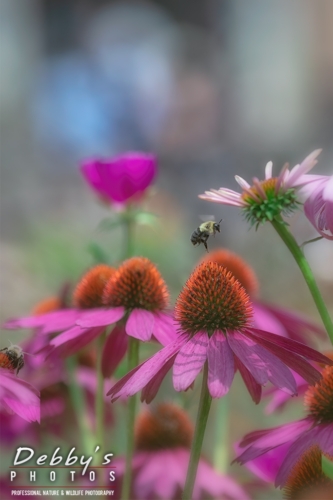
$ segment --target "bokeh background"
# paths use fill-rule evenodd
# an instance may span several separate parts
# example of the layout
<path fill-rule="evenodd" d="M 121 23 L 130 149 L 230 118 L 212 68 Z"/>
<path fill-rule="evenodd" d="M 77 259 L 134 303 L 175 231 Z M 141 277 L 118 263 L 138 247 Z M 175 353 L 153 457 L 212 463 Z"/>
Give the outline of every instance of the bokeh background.
<path fill-rule="evenodd" d="M 207 189 L 225 186 L 236 189 L 234 175 L 238 174 L 250 180 L 253 175 L 262 176 L 266 162 L 272 160 L 277 173 L 287 160 L 294 166 L 315 148 L 323 148 L 315 173 L 329 174 L 333 169 L 333 4 L 331 0 L 176 0 L 143 1 L 71 0 L 2 0 L 0 20 L 1 44 L 0 124 L 1 128 L 1 319 L 28 313 L 36 302 L 57 291 L 67 281 L 75 282 L 94 261 L 92 243 L 97 242 L 115 261 L 121 257 L 123 233 L 102 231 L 97 224 L 110 213 L 107 208 L 98 203 L 81 178 L 78 169 L 79 161 L 89 156 L 109 156 L 128 150 L 154 151 L 159 157 L 159 178 L 145 206 L 158 214 L 158 225 L 137 230 L 137 251 L 158 264 L 175 298 L 196 262 L 204 253 L 204 247 L 193 248 L 189 240 L 191 233 L 200 223 L 200 215 L 214 215 L 217 220 L 223 218 L 221 235 L 209 241 L 211 248 L 222 245 L 242 255 L 255 270 L 260 280 L 260 294 L 266 301 L 305 312 L 314 319 L 319 319 L 297 267 L 270 226 L 249 230 L 237 209 L 206 203 L 196 196 Z M 231 392 L 232 422 L 229 435 L 230 445 L 248 430 L 280 423 L 302 415 L 302 404 L 296 404 L 281 416 L 263 417 L 262 407 L 255 408 L 239 382 Z M 327 302 L 333 297 L 333 254 L 331 241 L 321 241 L 308 246 L 306 252 Z M 300 211 L 291 219 L 291 228 L 300 243 L 317 235 Z M 22 339 L 21 332 L 3 332 L 0 347 Z M 247 474 L 244 469 L 232 466 L 237 475 Z M 206 446 L 208 454 L 210 443 L 208 435 Z"/>

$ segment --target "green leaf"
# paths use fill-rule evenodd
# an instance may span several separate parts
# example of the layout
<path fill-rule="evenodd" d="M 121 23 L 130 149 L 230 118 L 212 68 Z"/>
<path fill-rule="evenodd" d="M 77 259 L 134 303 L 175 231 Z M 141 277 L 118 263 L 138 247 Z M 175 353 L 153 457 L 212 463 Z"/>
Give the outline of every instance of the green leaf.
<path fill-rule="evenodd" d="M 324 474 L 333 481 L 333 462 L 327 458 L 323 455 L 322 456 L 322 469 Z"/>
<path fill-rule="evenodd" d="M 87 248 L 88 252 L 92 255 L 93 258 L 96 263 L 103 263 L 108 264 L 109 260 L 108 256 L 101 246 L 94 242 L 92 242 L 88 244 Z"/>
<path fill-rule="evenodd" d="M 139 212 L 135 215 L 135 219 L 138 224 L 144 225 L 148 225 L 152 226 L 156 224 L 157 220 L 158 217 L 154 214 L 149 212 Z"/>

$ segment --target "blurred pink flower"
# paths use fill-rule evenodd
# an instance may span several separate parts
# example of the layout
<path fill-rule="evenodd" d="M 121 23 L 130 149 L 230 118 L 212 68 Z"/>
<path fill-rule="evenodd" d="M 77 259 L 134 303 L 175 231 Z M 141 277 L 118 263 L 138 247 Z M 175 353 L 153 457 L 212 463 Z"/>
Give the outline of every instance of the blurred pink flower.
<path fill-rule="evenodd" d="M 152 184 L 157 172 L 157 161 L 155 155 L 136 152 L 129 152 L 120 156 L 108 159 L 89 159 L 83 162 L 81 169 L 82 174 L 89 185 L 103 198 L 111 203 L 120 204 L 125 204 L 130 201 L 139 199 L 148 187 Z"/>
<path fill-rule="evenodd" d="M 212 397 L 222 397 L 229 391 L 236 370 L 238 369 L 254 401 L 258 403 L 261 397 L 261 387 L 269 381 L 274 385 L 290 394 L 295 394 L 297 390 L 295 380 L 289 368 L 298 373 L 311 384 L 320 379 L 320 373 L 303 358 L 329 364 L 333 364 L 329 359 L 316 351 L 298 342 L 252 327 L 251 322 L 253 313 L 249 298 L 245 290 L 230 272 L 213 262 L 204 262 L 196 268 L 185 285 L 177 300 L 175 308 L 176 319 L 179 323 L 180 330 L 178 338 L 142 364 L 135 368 L 113 386 L 109 393 L 113 402 L 121 396 L 131 396 L 142 389 L 142 400 L 149 402 L 154 398 L 167 372 L 173 367 L 173 384 L 176 391 L 187 390 L 201 371 L 206 361 L 208 362 L 208 388 Z"/>
<path fill-rule="evenodd" d="M 242 454 L 237 457 L 236 461 L 241 464 L 255 460 L 270 451 L 285 445 L 285 448 L 277 451 L 271 454 L 275 461 L 280 453 L 282 460 L 275 481 L 275 486 L 282 486 L 286 483 L 289 474 L 292 468 L 306 451 L 313 446 L 318 446 L 323 452 L 329 456 L 333 456 L 333 413 L 332 409 L 333 393 L 333 366 L 327 366 L 323 371 L 323 378 L 313 387 L 310 386 L 305 396 L 305 403 L 308 408 L 308 415 L 306 418 L 271 429 L 267 429 L 253 432 L 244 437 L 239 446 L 246 449 Z"/>
<path fill-rule="evenodd" d="M 0 368 L 0 408 L 9 411 L 10 413 L 14 412 L 23 419 L 29 422 L 37 421 L 40 422 L 40 394 L 37 389 L 27 382 L 19 378 L 9 371 L 5 369 Z"/>
<path fill-rule="evenodd" d="M 304 211 L 306 216 L 322 237 L 333 240 L 333 176 L 329 177 L 323 176 L 319 182 L 314 183 L 314 188 L 307 199 L 304 204 Z"/>
<path fill-rule="evenodd" d="M 151 411 L 146 410 L 137 418 L 135 433 L 136 437 L 135 450 L 132 462 L 132 469 L 133 475 L 131 493 L 131 499 L 149 500 L 153 498 L 157 500 L 178 500 L 181 496 L 185 483 L 190 456 L 190 448 L 193 435 L 193 426 L 184 410 L 172 404 L 165 403 L 159 405 Z M 239 484 L 228 475 L 219 475 L 205 459 L 200 458 L 192 500 L 204 500 L 208 498 L 227 498 L 231 500 L 249 500 L 249 497 Z M 125 458 L 118 457 L 112 462 L 116 468 L 117 481 L 121 483 L 125 469 Z M 116 490 L 120 493 L 120 486 Z"/>

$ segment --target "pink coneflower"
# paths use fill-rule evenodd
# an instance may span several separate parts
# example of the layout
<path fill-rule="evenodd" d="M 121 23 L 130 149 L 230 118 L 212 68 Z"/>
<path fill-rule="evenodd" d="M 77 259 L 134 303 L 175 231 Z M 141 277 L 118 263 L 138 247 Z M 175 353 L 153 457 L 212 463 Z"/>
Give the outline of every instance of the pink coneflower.
<path fill-rule="evenodd" d="M 222 204 L 240 207 L 243 211 L 247 220 L 257 227 L 261 224 L 267 221 L 271 221 L 281 214 L 289 215 L 298 207 L 297 189 L 301 187 L 308 182 L 305 174 L 312 169 L 317 162 L 316 158 L 322 150 L 315 150 L 300 164 L 289 170 L 287 163 L 282 169 L 278 177 L 272 177 L 272 162 L 267 163 L 265 170 L 265 180 L 261 181 L 257 178 L 253 178 L 253 182 L 252 186 L 245 180 L 239 176 L 235 176 L 236 181 L 242 189 L 242 194 L 226 188 L 212 189 L 199 196 L 200 199 Z"/>
<path fill-rule="evenodd" d="M 149 341 L 153 336 L 163 345 L 168 344 L 175 336 L 173 320 L 166 310 L 169 296 L 167 287 L 155 265 L 148 259 L 141 257 L 134 257 L 124 262 L 117 270 L 103 264 L 95 267 L 85 274 L 75 289 L 73 298 L 76 309 L 69 309 L 53 312 L 46 315 L 18 319 L 7 322 L 5 327 L 9 328 L 20 327 L 40 327 L 42 335 L 58 331 L 63 331 L 50 340 L 43 350 L 45 355 L 54 354 L 69 356 L 77 352 L 105 331 L 106 326 L 117 324 L 106 340 L 103 353 L 103 372 L 105 376 L 109 376 L 124 356 L 127 349 L 127 335 L 143 341 Z"/>
<path fill-rule="evenodd" d="M 190 455 L 190 448 L 193 435 L 193 426 L 185 412 L 175 405 L 165 403 L 160 405 L 152 411 L 145 411 L 138 417 L 135 430 L 135 450 L 132 462 L 133 475 L 130 499 L 149 500 L 153 498 L 157 500 L 178 500 L 181 496 L 184 487 Z M 209 498 L 227 498 L 231 500 L 248 500 L 248 496 L 240 486 L 230 477 L 217 474 L 206 460 L 200 458 L 192 500 L 205 500 Z M 117 473 L 117 480 L 122 481 L 124 472 L 125 458 L 116 458 L 114 462 Z"/>
<path fill-rule="evenodd" d="M 305 396 L 305 404 L 308 410 L 308 415 L 306 418 L 271 429 L 256 431 L 249 434 L 241 441 L 240 446 L 246 449 L 241 455 L 237 457 L 236 461 L 242 464 L 254 460 L 268 452 L 285 445 L 287 449 L 281 466 L 275 480 L 276 486 L 284 486 L 287 480 L 291 469 L 297 462 L 302 455 L 313 446 L 318 446 L 323 453 L 333 458 L 333 366 L 328 366 L 323 369 L 322 379 L 313 386 L 309 388 Z"/>
<path fill-rule="evenodd" d="M 253 323 L 254 327 L 302 342 L 314 341 L 317 337 L 326 338 L 326 332 L 316 324 L 300 314 L 262 302 L 257 298 L 258 294 L 259 283 L 254 271 L 245 260 L 238 255 L 226 249 L 216 249 L 201 259 L 201 263 L 210 261 L 215 262 L 230 271 L 245 289 L 251 298 L 253 310 Z"/>
<path fill-rule="evenodd" d="M 179 324 L 179 334 L 177 339 L 129 373 L 109 390 L 113 402 L 122 395 L 130 396 L 143 389 L 142 399 L 148 402 L 155 397 L 162 380 L 173 365 L 173 384 L 176 391 L 188 390 L 207 360 L 208 364 L 208 387 L 211 397 L 221 397 L 229 391 L 236 371 L 238 369 L 254 401 L 259 403 L 261 396 L 261 386 L 269 382 L 291 394 L 296 394 L 296 383 L 289 368 L 302 375 L 310 384 L 319 380 L 321 374 L 307 362 L 304 358 L 330 363 L 327 358 L 309 347 L 289 339 L 252 327 L 253 311 L 249 297 L 245 290 L 231 273 L 214 262 L 204 262 L 196 268 L 186 283 L 177 300 L 175 308 L 175 317 Z"/>
<path fill-rule="evenodd" d="M 152 184 L 157 172 L 157 161 L 155 155 L 136 152 L 129 152 L 120 156 L 108 159 L 90 159 L 85 161 L 81 167 L 81 171 L 86 181 L 100 197 L 113 204 L 123 205 L 131 201 L 136 201 L 141 198 L 147 188 Z"/>
<path fill-rule="evenodd" d="M 333 176 L 329 177 L 323 176 L 320 181 L 315 183 L 315 186 L 304 204 L 304 211 L 306 216 L 322 237 L 333 240 Z"/>
<path fill-rule="evenodd" d="M 18 378 L 10 371 L 0 367 L 0 408 L 15 413 L 25 420 L 29 422 L 37 421 L 40 422 L 40 393 L 36 388 L 23 380 Z"/>

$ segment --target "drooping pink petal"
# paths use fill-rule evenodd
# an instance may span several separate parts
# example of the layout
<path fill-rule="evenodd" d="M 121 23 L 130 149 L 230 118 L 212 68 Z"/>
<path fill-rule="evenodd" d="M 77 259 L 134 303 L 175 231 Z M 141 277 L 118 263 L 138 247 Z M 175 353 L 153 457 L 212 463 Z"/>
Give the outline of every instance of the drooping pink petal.
<path fill-rule="evenodd" d="M 207 352 L 208 364 L 208 386 L 211 396 L 215 398 L 224 396 L 229 390 L 234 377 L 235 370 L 233 353 L 229 346 L 225 335 L 221 332 L 215 332 L 209 340 Z"/>
<path fill-rule="evenodd" d="M 304 211 L 306 216 L 322 237 L 331 240 L 333 239 L 333 176 L 324 178 L 322 182 L 317 185 L 304 204 Z"/>
<path fill-rule="evenodd" d="M 243 189 L 249 189 L 251 187 L 249 183 L 244 179 L 241 177 L 237 175 L 236 174 L 235 179 L 239 186 Z"/>
<path fill-rule="evenodd" d="M 142 390 L 141 397 L 141 401 L 149 404 L 155 397 L 165 377 L 173 365 L 176 354 L 168 360 L 160 369 L 156 374 L 147 384 Z"/>
<path fill-rule="evenodd" d="M 188 339 L 188 337 L 182 335 L 175 341 L 169 344 L 158 352 L 156 354 L 140 365 L 132 370 L 112 387 L 108 393 L 111 397 L 112 402 L 119 398 L 121 396 L 131 396 L 139 391 L 150 382 L 150 381 L 160 370 L 166 362 L 176 354 L 181 347 Z"/>
<path fill-rule="evenodd" d="M 276 477 L 275 485 L 282 487 L 286 482 L 292 468 L 306 451 L 313 445 L 317 445 L 325 452 L 329 449 L 333 451 L 333 424 L 320 424 L 304 432 L 298 438 L 290 447 L 279 471 Z"/>
<path fill-rule="evenodd" d="M 317 362 L 330 365 L 333 365 L 333 360 L 332 360 L 319 352 L 299 342 L 265 331 L 253 328 L 249 329 L 245 329 L 248 331 L 258 339 L 264 339 L 272 343 L 288 350 L 295 353 Z"/>
<path fill-rule="evenodd" d="M 127 350 L 128 342 L 128 336 L 126 335 L 125 328 L 120 325 L 116 325 L 108 336 L 105 343 L 103 348 L 102 359 L 102 373 L 104 378 L 110 377 L 114 372 L 125 355 Z"/>
<path fill-rule="evenodd" d="M 239 444 L 240 448 L 247 448 L 242 454 L 235 459 L 235 461 L 241 464 L 254 459 L 272 449 L 294 440 L 312 426 L 312 420 L 307 418 L 273 428 L 252 432 L 245 436 Z"/>
<path fill-rule="evenodd" d="M 270 352 L 253 341 L 249 338 L 245 339 L 243 335 L 236 332 L 228 333 L 228 341 L 235 354 L 240 358 L 242 362 L 252 374 L 259 384 L 264 385 L 267 380 L 281 389 L 291 394 L 295 394 L 297 391 L 296 383 L 294 378 L 288 367 L 278 358 Z"/>
<path fill-rule="evenodd" d="M 202 368 L 207 358 L 207 351 L 209 339 L 207 332 L 199 332 L 187 341 L 180 349 L 175 359 L 173 370 L 173 384 L 176 391 L 186 390 L 192 383 Z"/>
<path fill-rule="evenodd" d="M 25 420 L 29 422 L 36 421 L 40 422 L 40 394 L 38 390 L 27 382 L 17 377 L 8 371 L 9 370 L 0 369 L 0 407 L 8 408 Z"/>
<path fill-rule="evenodd" d="M 74 327 L 66 331 L 49 341 L 49 345 L 40 351 L 42 353 L 47 357 L 53 355 L 68 357 L 74 354 L 87 345 L 104 331 L 104 327 L 82 328 L 78 326 L 74 326 Z"/>
<path fill-rule="evenodd" d="M 130 314 L 125 327 L 127 334 L 133 337 L 143 341 L 147 341 L 151 339 L 152 334 L 154 325 L 154 314 L 151 312 L 143 309 L 135 308 Z"/>
<path fill-rule="evenodd" d="M 105 326 L 110 325 L 118 321 L 124 316 L 125 312 L 125 308 L 121 306 L 121 307 L 110 308 L 106 309 L 100 308 L 92 309 L 85 311 L 84 316 L 79 319 L 76 323 L 78 325 L 85 328 L 89 328 L 97 326 Z"/>
<path fill-rule="evenodd" d="M 204 200 L 227 205 L 242 207 L 247 205 L 242 199 L 240 194 L 230 190 L 224 189 L 218 192 L 210 191 L 206 191 L 205 193 L 198 196 L 199 198 Z"/>
<path fill-rule="evenodd" d="M 13 319 L 9 320 L 5 323 L 4 328 L 10 329 L 25 328 L 42 328 L 42 332 L 46 334 L 49 333 L 58 332 L 73 326 L 80 315 L 80 311 L 76 309 L 63 309 L 46 314 Z"/>
<path fill-rule="evenodd" d="M 248 461 L 244 464 L 251 472 L 264 481 L 269 483 L 274 484 L 275 479 L 288 450 L 290 446 L 290 442 L 286 443 L 288 444 L 284 444 L 265 453 L 265 454 L 258 457 L 252 460 Z M 241 453 L 242 450 L 237 443 L 234 448 L 237 454 Z"/>
<path fill-rule="evenodd" d="M 285 182 L 285 188 L 288 189 L 294 187 L 294 183 L 303 175 L 309 171 L 316 165 L 317 161 L 316 159 L 321 152 L 321 149 L 315 150 L 306 157 L 301 164 L 297 165 L 293 168 L 291 170 Z"/>
<path fill-rule="evenodd" d="M 160 312 L 154 312 L 154 327 L 153 334 L 156 339 L 164 346 L 175 340 L 179 335 L 174 324 L 174 320 L 171 315 L 166 313 Z"/>
<path fill-rule="evenodd" d="M 257 404 L 260 402 L 262 393 L 262 387 L 255 379 L 249 371 L 240 360 L 237 356 L 235 359 L 236 365 L 247 388 L 250 394 L 253 401 Z"/>

